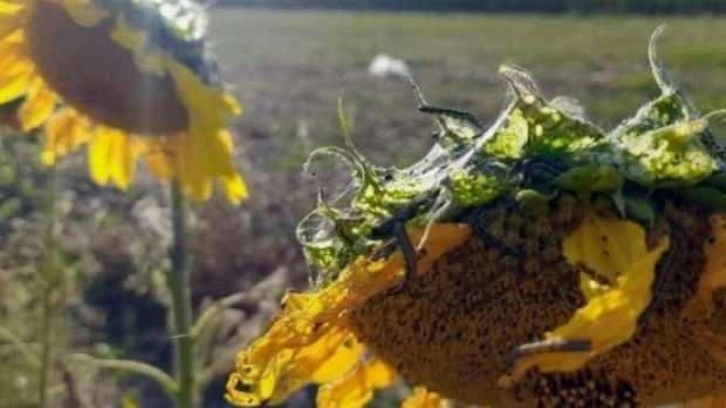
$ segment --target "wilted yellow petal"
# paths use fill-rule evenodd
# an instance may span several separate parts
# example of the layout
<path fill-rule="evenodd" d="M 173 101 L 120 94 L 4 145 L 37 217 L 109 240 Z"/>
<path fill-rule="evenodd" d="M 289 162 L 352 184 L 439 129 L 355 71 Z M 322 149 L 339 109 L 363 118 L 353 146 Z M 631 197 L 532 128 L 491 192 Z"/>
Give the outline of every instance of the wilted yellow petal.
<path fill-rule="evenodd" d="M 352 408 L 365 407 L 368 402 L 373 398 L 373 394 L 375 390 L 386 388 L 393 384 L 396 380 L 397 376 L 396 372 L 390 367 L 378 359 L 372 359 L 365 362 L 360 361 L 354 369 L 337 380 L 324 386 L 319 389 L 317 397 L 317 408 Z"/>
<path fill-rule="evenodd" d="M 44 123 L 51 115 L 56 108 L 57 96 L 45 83 L 41 77 L 37 76 L 31 81 L 26 100 L 22 105 L 18 113 L 18 118 L 22 126 L 22 130 L 26 132 L 36 128 Z"/>
<path fill-rule="evenodd" d="M 45 141 L 42 156 L 43 163 L 47 165 L 54 165 L 56 161 L 90 140 L 91 134 L 87 120 L 72 109 L 66 108 L 50 117 L 45 128 Z"/>
<path fill-rule="evenodd" d="M 336 328 L 327 332 L 314 342 L 296 349 L 283 350 L 263 372 L 255 373 L 255 367 L 242 367 L 242 371 L 249 370 L 248 374 L 257 374 L 260 379 L 254 383 L 259 386 L 243 390 L 228 390 L 227 397 L 230 402 L 242 406 L 258 406 L 262 402 L 268 402 L 273 405 L 282 402 L 292 394 L 307 385 L 313 383 L 324 383 L 342 376 L 353 367 L 360 359 L 363 353 L 363 347 L 344 329 Z M 247 383 L 244 374 L 241 378 L 243 384 Z"/>
<path fill-rule="evenodd" d="M 536 367 L 542 372 L 571 371 L 581 368 L 589 359 L 627 341 L 635 332 L 638 318 L 651 301 L 651 286 L 654 279 L 656 264 L 669 246 L 669 238 L 665 235 L 651 251 L 646 246 L 645 230 L 638 224 L 631 221 L 598 218 L 591 215 L 563 241 L 563 254 L 572 265 L 583 264 L 596 273 L 614 280 L 613 285 L 606 290 L 592 292 L 587 304 L 576 312 L 569 322 L 547 334 L 547 340 L 590 340 L 592 350 L 585 352 L 542 352 L 524 356 L 517 360 L 512 374 L 501 379 L 500 383 L 506 386 L 519 379 L 531 368 Z"/>
<path fill-rule="evenodd" d="M 289 394 L 290 383 L 299 388 L 306 383 L 332 381 L 334 372 L 341 376 L 348 371 L 342 364 L 331 372 L 318 369 L 299 370 L 309 365 L 299 363 L 299 359 L 309 355 L 309 347 L 320 351 L 320 341 L 329 342 L 332 336 L 347 334 L 347 311 L 360 307 L 370 297 L 393 287 L 397 282 L 405 268 L 405 263 L 402 253 L 398 251 L 386 259 L 372 261 L 361 257 L 342 272 L 337 280 L 317 293 L 288 294 L 283 301 L 284 306 L 265 334 L 237 356 L 236 372 L 230 379 L 228 390 L 229 401 L 240 406 L 253 406 L 257 402 L 272 399 L 276 401 Z M 436 259 L 469 239 L 471 232 L 468 226 L 459 224 L 434 224 L 421 253 L 417 270 L 421 273 L 427 273 Z M 424 232 L 418 228 L 408 232 L 414 243 L 420 240 Z"/>
<path fill-rule="evenodd" d="M 421 387 L 414 388 L 414 393 L 410 396 L 402 403 L 401 408 L 444 408 L 449 406 L 449 403 L 438 394 L 434 392 L 429 391 L 425 388 Z"/>

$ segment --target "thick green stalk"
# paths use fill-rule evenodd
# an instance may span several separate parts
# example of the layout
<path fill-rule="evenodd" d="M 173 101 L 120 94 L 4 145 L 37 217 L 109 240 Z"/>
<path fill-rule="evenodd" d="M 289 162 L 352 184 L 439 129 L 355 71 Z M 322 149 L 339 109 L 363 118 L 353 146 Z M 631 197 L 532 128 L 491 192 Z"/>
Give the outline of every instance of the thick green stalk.
<path fill-rule="evenodd" d="M 175 371 L 176 380 L 178 385 L 177 404 L 179 408 L 193 408 L 196 400 L 194 366 L 194 340 L 191 334 L 191 301 L 189 272 L 189 259 L 186 203 L 178 182 L 173 182 L 171 189 L 173 237 L 172 247 L 170 252 L 171 262 L 171 269 L 168 274 L 167 281 L 171 296 L 171 314 L 174 337 L 176 362 Z"/>
<path fill-rule="evenodd" d="M 55 234 L 56 224 L 56 202 L 58 175 L 55 167 L 51 167 L 48 173 L 48 184 L 47 195 L 45 199 L 46 227 L 44 238 L 44 257 L 41 269 L 41 290 L 42 306 L 41 329 L 41 354 L 39 370 L 39 408 L 45 408 L 47 403 L 48 385 L 51 368 L 52 347 L 53 343 L 52 336 L 53 315 L 54 311 L 53 293 L 56 288 L 58 275 L 56 258 L 57 254 L 57 242 Z"/>

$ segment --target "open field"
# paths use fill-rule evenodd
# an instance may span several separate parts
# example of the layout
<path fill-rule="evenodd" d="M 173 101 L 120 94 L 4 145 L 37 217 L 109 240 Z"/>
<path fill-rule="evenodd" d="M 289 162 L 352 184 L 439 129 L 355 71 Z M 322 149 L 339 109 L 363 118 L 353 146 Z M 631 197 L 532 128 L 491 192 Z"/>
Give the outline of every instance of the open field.
<path fill-rule="evenodd" d="M 251 186 L 251 200 L 235 209 L 217 199 L 201 208 L 195 225 L 193 295 L 197 311 L 208 300 L 252 288 L 257 292 L 231 315 L 221 319 L 199 360 L 211 364 L 205 407 L 222 407 L 223 377 L 231 369 L 233 353 L 265 326 L 287 286 L 305 286 L 307 269 L 295 237 L 296 222 L 315 205 L 315 184 L 302 174 L 302 163 L 315 147 L 341 143 L 337 111 L 337 98 L 343 98 L 353 123 L 356 144 L 375 164 L 405 166 L 423 155 L 431 145 L 432 120 L 419 113 L 409 85 L 402 80 L 371 78 L 367 71 L 371 59 L 382 52 L 407 61 L 430 103 L 472 111 L 485 122 L 491 121 L 506 101 L 506 86 L 496 73 L 500 63 L 514 63 L 530 70 L 547 96 L 567 95 L 581 100 L 594 122 L 609 128 L 628 116 L 657 92 L 646 61 L 649 35 L 663 21 L 669 24 L 659 50 L 667 65 L 704 112 L 726 106 L 726 18 L 532 16 L 261 11 L 219 8 L 211 10 L 212 37 L 226 78 L 245 107 L 245 115 L 235 123 L 239 148 L 238 162 Z M 141 178 L 129 195 L 91 185 L 81 154 L 62 164 L 61 230 L 62 267 L 75 286 L 67 288 L 67 316 L 55 322 L 70 351 L 91 351 L 98 355 L 139 359 L 170 371 L 170 342 L 164 319 L 163 297 L 155 291 L 166 254 L 153 228 L 165 230 L 167 224 L 153 225 L 168 204 L 158 184 Z M 37 148 L 29 139 L 0 137 L 0 328 L 8 327 L 24 339 L 37 339 L 37 300 L 32 289 L 42 250 L 42 191 L 48 183 L 43 172 L 26 157 L 37 157 Z M 15 406 L 8 390 L 21 389 L 20 398 L 31 399 L 33 378 L 11 349 L 0 347 L 0 360 L 7 369 L 0 376 L 0 407 Z M 168 407 L 158 388 L 136 378 L 116 382 L 112 377 L 110 389 L 96 390 L 90 406 L 118 406 L 117 397 L 130 388 L 146 406 Z M 85 370 L 89 387 L 102 382 L 95 372 Z"/>
<path fill-rule="evenodd" d="M 234 84 L 247 109 L 247 114 L 239 123 L 241 138 L 252 148 L 273 145 L 270 155 L 248 149 L 251 160 L 268 159 L 278 165 L 295 159 L 302 152 L 283 148 L 293 143 L 296 128 L 308 129 L 312 145 L 331 142 L 337 127 L 335 116 L 336 98 L 343 96 L 355 114 L 358 142 L 378 160 L 403 164 L 420 153 L 428 146 L 427 131 L 430 122 L 414 112 L 415 105 L 407 86 L 400 81 L 370 79 L 366 72 L 368 64 L 377 53 L 385 52 L 409 62 L 428 99 L 432 102 L 470 110 L 486 120 L 491 119 L 504 102 L 505 88 L 497 76 L 497 67 L 503 63 L 514 63 L 530 70 L 547 96 L 568 95 L 582 100 L 593 120 L 604 125 L 613 125 L 630 114 L 655 91 L 646 60 L 649 35 L 662 22 L 669 24 L 659 51 L 674 74 L 694 96 L 703 111 L 726 106 L 726 25 L 723 19 L 713 18 L 558 17 L 413 14 L 363 14 L 324 12 L 266 12 L 218 8 L 212 15 L 212 27 L 227 79 Z M 263 169 L 280 169 L 267 162 Z"/>

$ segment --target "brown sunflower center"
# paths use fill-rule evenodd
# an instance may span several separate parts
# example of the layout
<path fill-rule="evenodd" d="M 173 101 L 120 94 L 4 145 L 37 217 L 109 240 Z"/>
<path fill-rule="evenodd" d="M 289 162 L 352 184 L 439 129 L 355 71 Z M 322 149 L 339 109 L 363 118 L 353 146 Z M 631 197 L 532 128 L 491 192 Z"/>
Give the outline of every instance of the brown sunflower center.
<path fill-rule="evenodd" d="M 85 27 L 78 25 L 61 6 L 47 1 L 37 1 L 26 27 L 30 53 L 41 76 L 64 100 L 99 123 L 134 133 L 147 134 L 165 134 L 185 130 L 188 123 L 188 114 L 170 77 L 150 74 L 139 69 L 132 54 L 108 37 L 114 20 L 109 19 L 95 26 Z"/>
<path fill-rule="evenodd" d="M 529 215 L 514 211 L 497 209 L 483 216 L 482 224 L 487 230 L 486 236 L 474 237 L 467 243 L 440 259 L 429 272 L 415 277 L 408 290 L 398 295 L 379 295 L 352 314 L 353 331 L 380 357 L 394 366 L 409 381 L 463 402 L 501 406 L 534 406 L 632 406 L 640 397 L 640 402 L 659 402 L 721 392 L 726 385 L 726 368 L 715 363 L 707 351 L 694 346 L 698 323 L 681 316 L 681 311 L 693 294 L 704 263 L 703 247 L 709 233 L 708 216 L 693 209 L 668 208 L 664 216 L 674 245 L 657 266 L 653 305 L 641 317 L 636 335 L 627 343 L 595 359 L 583 370 L 575 373 L 544 375 L 533 373 L 512 389 L 502 390 L 496 381 L 505 372 L 510 354 L 516 347 L 541 339 L 545 333 L 565 323 L 586 302 L 579 287 L 581 268 L 568 264 L 562 255 L 562 241 L 582 219 L 582 205 L 567 198 L 553 204 L 547 215 Z M 607 208 L 602 215 L 612 216 Z"/>

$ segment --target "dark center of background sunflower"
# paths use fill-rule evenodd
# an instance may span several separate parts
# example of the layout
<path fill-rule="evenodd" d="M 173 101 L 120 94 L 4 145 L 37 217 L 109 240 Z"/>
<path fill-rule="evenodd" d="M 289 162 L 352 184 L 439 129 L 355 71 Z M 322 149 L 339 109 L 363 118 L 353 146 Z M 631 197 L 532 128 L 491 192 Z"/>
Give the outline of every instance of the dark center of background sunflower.
<path fill-rule="evenodd" d="M 95 26 L 83 27 L 76 24 L 59 5 L 44 1 L 38 1 L 29 19 L 27 30 L 30 53 L 43 79 L 68 103 L 83 113 L 102 124 L 133 133 L 157 135 L 184 131 L 188 125 L 188 113 L 178 94 L 173 81 L 168 75 L 160 76 L 147 73 L 139 69 L 132 54 L 108 37 L 113 25 L 113 19 L 109 19 Z"/>

